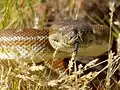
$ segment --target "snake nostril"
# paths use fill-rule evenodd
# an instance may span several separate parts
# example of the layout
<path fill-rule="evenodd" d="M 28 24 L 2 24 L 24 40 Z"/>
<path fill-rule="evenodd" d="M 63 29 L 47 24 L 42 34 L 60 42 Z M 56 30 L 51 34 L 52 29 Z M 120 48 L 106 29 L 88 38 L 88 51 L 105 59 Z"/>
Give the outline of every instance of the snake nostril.
<path fill-rule="evenodd" d="M 91 42 L 92 42 L 92 40 L 88 41 Z"/>
<path fill-rule="evenodd" d="M 56 39 L 53 40 L 56 42 L 58 42 L 58 40 Z"/>

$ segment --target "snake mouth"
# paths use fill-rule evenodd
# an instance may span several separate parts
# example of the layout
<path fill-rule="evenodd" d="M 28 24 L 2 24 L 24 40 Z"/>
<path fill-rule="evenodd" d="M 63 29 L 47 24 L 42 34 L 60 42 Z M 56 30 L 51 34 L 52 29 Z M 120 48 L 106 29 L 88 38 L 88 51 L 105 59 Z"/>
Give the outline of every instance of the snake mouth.
<path fill-rule="evenodd" d="M 70 53 L 73 52 L 75 47 L 74 48 L 74 43 L 77 38 L 76 36 L 70 39 L 66 38 L 68 37 L 62 37 L 64 36 L 60 37 L 62 36 L 55 34 L 49 36 L 49 41 L 53 48 L 58 50 Z"/>
<path fill-rule="evenodd" d="M 83 40 L 79 38 L 77 34 L 72 37 L 70 37 L 67 35 L 62 36 L 59 34 L 52 34 L 50 35 L 49 36 L 49 41 L 53 48 L 58 50 L 71 53 L 71 52 L 76 51 L 76 52 L 80 50 L 77 49 L 85 48 L 90 47 L 88 46 L 92 43 L 88 42 L 86 43 L 85 41 L 81 41 Z"/>

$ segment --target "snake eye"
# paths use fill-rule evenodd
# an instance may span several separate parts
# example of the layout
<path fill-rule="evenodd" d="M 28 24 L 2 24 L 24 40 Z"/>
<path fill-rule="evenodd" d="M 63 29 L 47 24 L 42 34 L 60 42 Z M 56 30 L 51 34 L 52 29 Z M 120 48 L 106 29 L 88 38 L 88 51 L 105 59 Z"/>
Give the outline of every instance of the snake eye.
<path fill-rule="evenodd" d="M 89 40 L 89 42 L 92 42 L 94 40 Z"/>
<path fill-rule="evenodd" d="M 59 29 L 58 27 L 58 32 L 61 33 L 63 29 L 60 27 Z"/>

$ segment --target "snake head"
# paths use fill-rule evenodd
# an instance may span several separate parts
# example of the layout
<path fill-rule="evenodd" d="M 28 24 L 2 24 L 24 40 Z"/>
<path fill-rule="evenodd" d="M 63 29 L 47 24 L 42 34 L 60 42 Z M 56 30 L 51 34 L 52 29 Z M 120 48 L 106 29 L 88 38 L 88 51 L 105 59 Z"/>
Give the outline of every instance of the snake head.
<path fill-rule="evenodd" d="M 78 49 L 81 48 L 88 47 L 93 40 L 94 38 L 93 30 L 92 29 L 89 25 L 89 24 L 86 23 L 82 20 L 67 20 L 57 23 L 53 24 L 53 25 L 50 30 L 49 35 L 49 40 L 53 48 L 58 49 L 58 50 L 70 53 L 74 51 L 75 50 L 76 42 L 77 40 L 77 42 L 79 45 L 78 44 Z"/>

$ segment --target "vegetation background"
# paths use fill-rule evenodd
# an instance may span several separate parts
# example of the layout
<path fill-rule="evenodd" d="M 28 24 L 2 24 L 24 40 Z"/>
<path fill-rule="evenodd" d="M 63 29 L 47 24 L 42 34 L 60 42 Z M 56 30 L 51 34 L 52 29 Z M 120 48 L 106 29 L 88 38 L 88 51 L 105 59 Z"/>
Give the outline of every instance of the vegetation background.
<path fill-rule="evenodd" d="M 14 29 L 31 28 L 37 27 L 38 28 L 48 27 L 48 25 L 47 24 L 53 21 L 57 21 L 65 19 L 78 19 L 82 18 L 91 24 L 99 24 L 106 25 L 111 28 L 110 29 L 115 37 L 119 37 L 120 19 L 120 0 L 0 0 L 0 30 L 8 29 L 10 28 Z M 109 54 L 108 64 L 103 68 L 101 70 L 93 71 L 88 70 L 88 66 L 90 68 L 96 66 L 97 64 L 96 65 L 97 60 L 96 59 L 88 63 L 84 66 L 81 64 L 78 65 L 78 70 L 75 69 L 72 73 L 73 74 L 68 74 L 65 72 L 61 72 L 56 74 L 56 72 L 52 72 L 48 67 L 41 65 L 28 65 L 27 63 L 17 62 L 13 62 L 14 66 L 9 63 L 9 59 L 5 64 L 1 60 L 0 67 L 0 90 L 60 90 L 111 90 L 119 90 L 120 88 L 119 73 L 115 71 L 120 68 L 119 67 L 119 56 L 117 55 L 113 56 L 113 52 Z M 85 74 L 83 74 L 87 69 L 89 72 Z M 97 76 L 101 76 L 98 74 L 105 75 L 101 77 L 103 78 Z M 102 72 L 103 70 L 106 74 L 101 74 Z M 107 68 L 106 72 L 104 70 Z M 99 64 L 102 63 L 101 61 Z M 70 62 L 69 65 L 70 67 Z"/>

